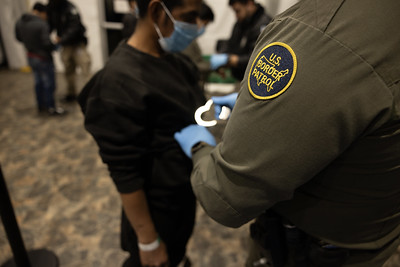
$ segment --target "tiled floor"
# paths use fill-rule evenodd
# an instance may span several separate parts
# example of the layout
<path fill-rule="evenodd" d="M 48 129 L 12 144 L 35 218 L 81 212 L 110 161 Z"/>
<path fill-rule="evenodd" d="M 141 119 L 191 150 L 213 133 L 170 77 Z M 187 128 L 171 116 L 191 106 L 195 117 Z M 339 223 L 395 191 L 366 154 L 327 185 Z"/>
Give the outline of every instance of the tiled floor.
<path fill-rule="evenodd" d="M 18 220 L 27 249 L 47 248 L 55 253 L 59 258 L 61 267 L 109 267 L 120 266 L 127 255 L 119 249 L 119 234 L 120 200 L 104 166 L 98 157 L 97 148 L 93 140 L 83 129 L 81 113 L 77 104 L 65 105 L 70 113 L 64 117 L 54 117 L 38 116 L 36 111 L 32 86 L 33 82 L 31 74 L 2 70 L 0 74 L 0 161 L 8 186 Z M 193 267 L 244 267 L 248 229 L 247 225 L 237 229 L 226 228 L 214 222 L 199 208 L 195 231 L 188 247 L 188 253 L 193 262 Z M 0 222 L 0 265 L 12 256 L 4 230 Z M 400 250 L 384 267 L 400 266 Z M 58 97 L 63 93 L 64 81 L 62 76 L 58 76 L 59 89 Z"/>

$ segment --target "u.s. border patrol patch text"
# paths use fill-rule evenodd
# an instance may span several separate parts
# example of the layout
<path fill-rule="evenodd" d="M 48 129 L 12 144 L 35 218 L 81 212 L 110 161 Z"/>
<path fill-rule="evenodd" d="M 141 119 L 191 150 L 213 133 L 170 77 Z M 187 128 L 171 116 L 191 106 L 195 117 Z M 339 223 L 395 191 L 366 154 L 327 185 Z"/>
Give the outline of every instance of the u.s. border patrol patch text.
<path fill-rule="evenodd" d="M 287 44 L 279 42 L 275 42 L 268 45 L 261 50 L 255 59 L 250 70 L 248 78 L 248 87 L 251 94 L 256 98 L 265 100 L 274 98 L 285 92 L 291 84 L 296 74 L 297 68 L 297 58 L 292 48 Z"/>

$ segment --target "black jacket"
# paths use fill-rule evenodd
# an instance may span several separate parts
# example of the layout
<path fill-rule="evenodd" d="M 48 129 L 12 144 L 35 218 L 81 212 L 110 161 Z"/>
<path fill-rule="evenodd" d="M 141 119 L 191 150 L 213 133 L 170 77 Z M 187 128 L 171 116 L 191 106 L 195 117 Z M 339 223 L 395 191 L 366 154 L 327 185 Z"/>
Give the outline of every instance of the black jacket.
<path fill-rule="evenodd" d="M 18 41 L 22 42 L 29 53 L 32 53 L 46 60 L 52 60 L 52 54 L 51 54 L 55 47 L 51 41 L 49 35 L 49 28 L 47 22 L 35 15 L 31 14 L 24 14 L 17 22 L 15 26 L 15 34 Z"/>
<path fill-rule="evenodd" d="M 107 165 L 119 192 L 127 193 L 144 188 L 152 205 L 180 205 L 178 200 L 176 204 L 168 203 L 165 199 L 178 199 L 182 191 L 186 192 L 190 187 L 190 175 L 192 168 L 192 161 L 186 157 L 173 137 L 174 133 L 187 126 L 194 123 L 194 111 L 205 102 L 203 93 L 198 86 L 198 79 L 196 69 L 189 59 L 178 54 L 168 54 L 161 58 L 156 58 L 135 49 L 123 42 L 114 52 L 104 68 L 95 75 L 86 85 L 79 96 L 79 101 L 85 116 L 85 127 L 92 134 L 100 149 L 100 154 L 103 160 Z"/>
<path fill-rule="evenodd" d="M 70 2 L 65 0 L 66 1 L 60 1 L 56 4 L 52 1 L 49 2 L 48 9 L 48 18 L 50 27 L 50 31 L 57 30 L 57 35 L 61 38 L 60 45 L 75 45 L 83 43 L 87 45 L 87 39 L 85 36 L 86 29 L 81 22 L 80 16 L 76 7 Z"/>
<path fill-rule="evenodd" d="M 222 51 L 218 51 L 224 53 L 235 54 L 239 56 L 239 63 L 238 67 L 232 68 L 232 73 L 237 80 L 242 80 L 249 60 L 252 52 L 254 48 L 258 37 L 263 29 L 272 19 L 265 13 L 264 9 L 261 5 L 257 4 L 257 11 L 249 18 L 244 21 L 235 23 L 230 39 L 228 41 L 227 47 Z"/>

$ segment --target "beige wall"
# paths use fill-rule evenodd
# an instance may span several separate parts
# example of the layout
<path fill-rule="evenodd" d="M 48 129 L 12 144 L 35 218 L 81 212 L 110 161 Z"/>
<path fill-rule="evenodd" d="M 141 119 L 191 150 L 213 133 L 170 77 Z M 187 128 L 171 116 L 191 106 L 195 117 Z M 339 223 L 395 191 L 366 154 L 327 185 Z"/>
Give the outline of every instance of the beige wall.
<path fill-rule="evenodd" d="M 0 32 L 2 36 L 3 47 L 6 55 L 2 55 L 7 58 L 8 64 L 11 69 L 18 69 L 23 66 L 27 65 L 25 50 L 22 44 L 17 41 L 15 37 L 15 24 L 21 15 L 28 10 L 28 8 L 25 0 L 0 0 Z"/>

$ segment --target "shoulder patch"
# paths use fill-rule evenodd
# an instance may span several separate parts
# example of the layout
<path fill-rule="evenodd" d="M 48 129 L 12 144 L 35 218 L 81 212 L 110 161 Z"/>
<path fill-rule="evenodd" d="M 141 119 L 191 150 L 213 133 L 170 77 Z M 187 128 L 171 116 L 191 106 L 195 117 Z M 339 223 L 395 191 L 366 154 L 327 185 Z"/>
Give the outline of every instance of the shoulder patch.
<path fill-rule="evenodd" d="M 275 98 L 284 93 L 292 83 L 297 71 L 297 59 L 295 53 L 289 45 L 279 42 L 274 42 L 263 48 L 259 53 L 252 64 L 248 78 L 248 87 L 251 94 L 257 99 L 266 100 Z"/>

